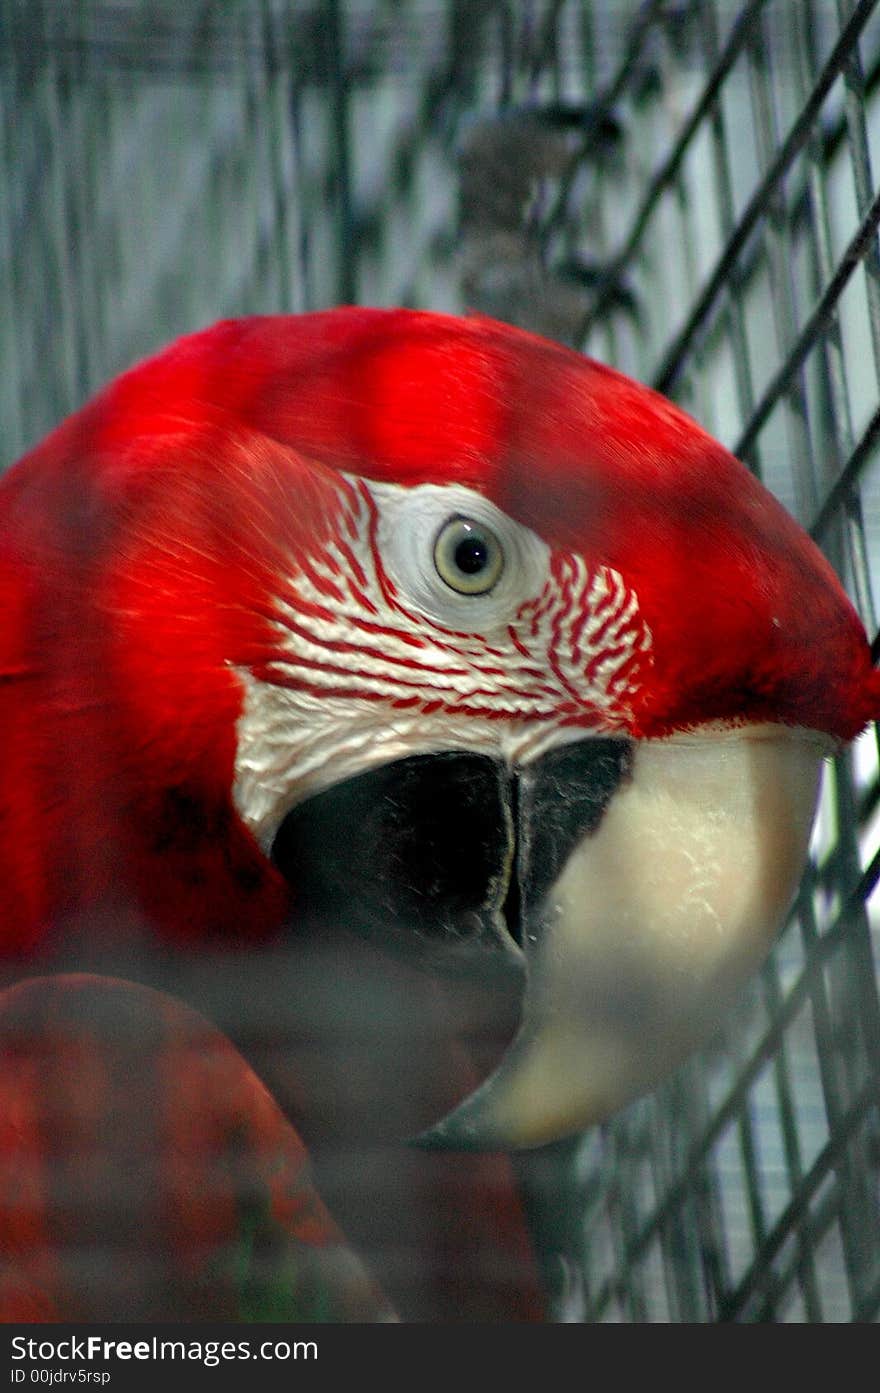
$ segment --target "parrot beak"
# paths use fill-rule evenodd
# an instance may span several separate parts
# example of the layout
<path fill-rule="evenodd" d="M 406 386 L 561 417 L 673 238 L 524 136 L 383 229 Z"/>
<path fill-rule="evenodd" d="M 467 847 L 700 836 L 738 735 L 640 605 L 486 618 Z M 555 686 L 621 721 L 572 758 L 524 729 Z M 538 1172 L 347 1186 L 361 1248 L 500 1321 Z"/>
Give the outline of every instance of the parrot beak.
<path fill-rule="evenodd" d="M 797 887 L 807 852 L 823 760 L 829 749 L 815 736 L 775 727 L 745 728 L 633 744 L 629 771 L 595 827 L 587 829 L 545 889 L 530 862 L 540 849 L 530 837 L 546 835 L 540 807 L 553 799 L 553 784 L 541 766 L 521 778 L 519 875 L 522 886 L 527 981 L 521 1029 L 493 1075 L 446 1118 L 416 1140 L 422 1145 L 463 1149 L 512 1149 L 544 1144 L 601 1121 L 651 1087 L 709 1037 L 735 993 L 766 955 Z"/>
<path fill-rule="evenodd" d="M 287 816 L 276 838 L 272 856 L 300 892 L 300 908 L 320 922 L 342 924 L 433 972 L 518 983 L 523 1002 L 518 1032 L 492 1075 L 441 1121 L 415 1139 L 420 1145 L 462 1149 L 509 1149 L 542 1145 L 600 1121 L 652 1086 L 709 1036 L 738 989 L 766 955 L 794 894 L 806 857 L 826 744 L 816 735 L 776 726 L 742 726 L 641 741 L 603 737 L 579 738 L 513 770 L 501 759 L 457 750 L 413 756 L 367 771 L 307 800 Z"/>

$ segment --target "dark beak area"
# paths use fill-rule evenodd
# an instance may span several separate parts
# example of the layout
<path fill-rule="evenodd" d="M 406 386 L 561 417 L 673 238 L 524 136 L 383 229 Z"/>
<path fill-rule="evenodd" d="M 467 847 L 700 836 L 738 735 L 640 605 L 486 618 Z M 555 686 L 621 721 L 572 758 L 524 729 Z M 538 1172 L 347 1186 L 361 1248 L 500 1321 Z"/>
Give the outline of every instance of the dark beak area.
<path fill-rule="evenodd" d="M 615 793 L 631 772 L 633 746 L 628 739 L 594 738 L 556 748 L 512 776 L 511 786 L 516 799 L 515 823 L 517 831 L 515 866 L 516 880 L 510 891 L 510 902 L 518 905 L 517 915 L 525 941 L 540 928 L 548 894 L 575 846 L 596 831 Z"/>
<path fill-rule="evenodd" d="M 591 739 L 560 747 L 519 772 L 495 758 L 464 752 L 443 752 L 409 757 L 355 777 L 307 800 L 286 817 L 273 844 L 272 859 L 296 890 L 298 916 L 354 930 L 383 947 L 442 974 L 524 975 L 528 944 L 540 926 L 543 901 L 574 846 L 597 828 L 607 805 L 629 769 L 630 742 L 619 739 Z"/>
<path fill-rule="evenodd" d="M 275 839 L 271 858 L 296 890 L 297 918 L 346 928 L 431 970 L 444 973 L 523 974 L 523 957 L 502 913 L 510 880 L 514 841 L 511 778 L 501 763 L 481 755 L 445 752 L 407 758 L 359 775 L 307 800 L 287 815 Z"/>
<path fill-rule="evenodd" d="M 409 757 L 359 775 L 310 798 L 287 815 L 272 846 L 273 860 L 295 889 L 297 925 L 308 924 L 310 934 L 343 929 L 367 939 L 376 948 L 450 981 L 502 988 L 524 999 L 530 959 L 541 933 L 546 897 L 573 849 L 596 830 L 617 788 L 628 777 L 632 748 L 627 740 L 596 738 L 564 745 L 519 771 L 498 759 L 473 753 L 447 751 Z M 438 1132 L 425 1139 L 433 1144 L 460 1145 L 456 1137 Z"/>

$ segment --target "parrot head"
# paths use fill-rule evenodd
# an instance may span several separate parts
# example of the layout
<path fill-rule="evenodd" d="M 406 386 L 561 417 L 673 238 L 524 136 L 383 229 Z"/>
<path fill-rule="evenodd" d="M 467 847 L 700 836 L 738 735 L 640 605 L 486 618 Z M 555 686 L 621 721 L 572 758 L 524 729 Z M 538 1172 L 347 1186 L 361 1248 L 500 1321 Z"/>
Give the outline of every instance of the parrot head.
<path fill-rule="evenodd" d="M 494 322 L 406 311 L 347 310 L 226 322 L 190 337 L 121 377 L 15 467 L 2 485 L 0 700 L 8 747 L 0 793 L 7 859 L 2 888 L 8 952 L 29 955 L 88 920 L 118 924 L 125 900 L 166 944 L 255 944 L 309 922 L 343 923 L 374 945 L 455 981 L 512 984 L 523 994 L 519 1032 L 493 1074 L 423 1138 L 456 1147 L 534 1146 L 600 1120 L 655 1083 L 708 1035 L 738 987 L 763 959 L 791 901 L 806 855 L 823 761 L 878 714 L 880 691 L 863 628 L 828 563 L 784 509 L 741 464 L 665 398 L 574 352 Z"/>

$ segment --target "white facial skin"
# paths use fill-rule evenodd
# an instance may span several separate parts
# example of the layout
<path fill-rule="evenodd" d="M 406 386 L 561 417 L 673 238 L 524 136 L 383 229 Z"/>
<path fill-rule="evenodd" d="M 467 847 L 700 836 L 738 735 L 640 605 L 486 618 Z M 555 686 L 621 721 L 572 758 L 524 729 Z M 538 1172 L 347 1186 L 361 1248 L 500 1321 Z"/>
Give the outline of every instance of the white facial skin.
<path fill-rule="evenodd" d="M 521 767 L 557 745 L 586 737 L 626 733 L 629 703 L 648 674 L 653 657 L 651 635 L 624 577 L 572 555 L 552 557 L 545 543 L 471 491 L 460 487 L 406 489 L 349 479 L 341 542 L 291 581 L 277 602 L 279 643 L 271 682 L 241 672 L 245 698 L 239 727 L 235 798 L 241 815 L 267 853 L 286 813 L 299 802 L 355 774 L 412 754 L 456 749 L 493 755 Z M 636 741 L 631 775 L 613 797 L 598 829 L 575 848 L 549 894 L 543 923 L 526 927 L 527 987 L 521 1031 L 496 1073 L 438 1128 L 435 1136 L 455 1145 L 535 1146 L 602 1119 L 656 1082 L 709 1034 L 740 985 L 764 958 L 796 889 L 805 858 L 827 742 L 815 733 L 771 725 L 738 727 L 707 726 L 661 740 Z M 455 572 L 460 518 L 469 519 L 489 544 L 484 591 L 480 573 Z"/>
<path fill-rule="evenodd" d="M 276 601 L 278 644 L 269 682 L 240 670 L 245 705 L 239 722 L 234 798 L 240 815 L 266 850 L 285 815 L 294 805 L 354 774 L 412 754 L 444 750 L 480 751 L 518 765 L 584 735 L 620 732 L 651 660 L 651 633 L 640 614 L 636 595 L 615 571 L 568 553 L 553 559 L 544 542 L 468 488 L 424 486 L 411 489 L 350 479 L 338 545 L 331 541 L 306 572 L 291 577 Z M 503 549 L 504 565 L 498 580 L 484 593 L 462 593 L 444 581 L 438 571 L 434 545 L 451 519 L 472 518 Z"/>

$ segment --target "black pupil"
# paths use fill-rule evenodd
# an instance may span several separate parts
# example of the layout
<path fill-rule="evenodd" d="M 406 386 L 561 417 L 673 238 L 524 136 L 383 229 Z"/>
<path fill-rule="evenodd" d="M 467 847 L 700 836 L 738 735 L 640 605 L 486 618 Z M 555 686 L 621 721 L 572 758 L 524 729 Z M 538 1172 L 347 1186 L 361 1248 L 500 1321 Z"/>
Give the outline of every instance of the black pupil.
<path fill-rule="evenodd" d="M 475 575 L 484 569 L 489 559 L 489 549 L 485 540 L 475 535 L 467 535 L 460 540 L 455 547 L 454 556 L 455 564 L 462 573 L 468 575 Z"/>

